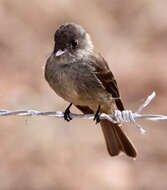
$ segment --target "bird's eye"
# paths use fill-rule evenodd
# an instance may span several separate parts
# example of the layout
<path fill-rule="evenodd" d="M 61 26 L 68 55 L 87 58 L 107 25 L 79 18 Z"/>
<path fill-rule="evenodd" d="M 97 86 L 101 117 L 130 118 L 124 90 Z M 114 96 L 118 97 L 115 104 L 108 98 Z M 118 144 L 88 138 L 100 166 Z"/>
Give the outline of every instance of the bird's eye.
<path fill-rule="evenodd" d="M 72 44 L 72 48 L 75 49 L 77 47 L 78 43 L 78 41 L 76 40 L 74 40 L 70 43 Z"/>

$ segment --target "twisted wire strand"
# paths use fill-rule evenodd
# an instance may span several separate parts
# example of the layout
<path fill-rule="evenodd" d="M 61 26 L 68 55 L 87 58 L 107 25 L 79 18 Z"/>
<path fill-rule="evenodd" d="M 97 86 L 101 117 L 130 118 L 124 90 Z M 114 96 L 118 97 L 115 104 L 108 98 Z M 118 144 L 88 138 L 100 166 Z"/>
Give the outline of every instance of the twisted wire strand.
<path fill-rule="evenodd" d="M 135 126 L 143 135 L 145 133 L 145 131 L 136 121 L 136 119 L 145 119 L 155 121 L 160 121 L 164 120 L 165 121 L 167 120 L 167 116 L 161 115 L 145 114 L 141 114 L 141 112 L 145 107 L 149 105 L 152 100 L 156 95 L 156 93 L 154 92 L 149 96 L 148 96 L 144 103 L 138 108 L 136 112 L 133 113 L 131 110 L 123 110 L 125 111 L 115 110 L 116 111 L 112 114 L 109 114 L 101 113 L 99 117 L 101 118 L 99 119 L 106 119 L 114 123 L 117 123 L 128 122 Z M 50 116 L 60 118 L 64 118 L 64 112 L 56 111 L 55 112 L 51 111 L 45 112 L 34 110 L 18 110 L 14 111 L 4 110 L 0 110 L 0 116 L 27 116 Z M 70 117 L 73 118 L 77 118 L 92 119 L 94 118 L 94 114 L 80 114 L 70 113 Z"/>

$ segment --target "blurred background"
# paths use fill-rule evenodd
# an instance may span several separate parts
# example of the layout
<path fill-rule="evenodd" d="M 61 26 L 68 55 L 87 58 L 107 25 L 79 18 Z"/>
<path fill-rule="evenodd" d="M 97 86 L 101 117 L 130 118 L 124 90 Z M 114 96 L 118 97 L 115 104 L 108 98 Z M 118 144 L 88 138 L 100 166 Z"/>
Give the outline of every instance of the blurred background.
<path fill-rule="evenodd" d="M 73 22 L 82 25 L 90 34 L 95 45 L 108 62 L 117 80 L 125 107 L 134 111 L 143 103 L 146 97 L 155 91 L 158 95 L 144 111 L 146 113 L 162 114 L 167 115 L 167 84 L 167 14 L 166 10 L 167 1 L 163 0 L 156 1 L 146 0 L 129 0 L 125 1 L 117 0 L 95 1 L 59 0 L 49 0 L 45 1 L 35 0 L 24 1 L 18 0 L 0 0 L 0 76 L 0 109 L 19 110 L 35 109 L 42 111 L 64 111 L 68 104 L 53 92 L 44 79 L 43 71 L 45 63 L 53 48 L 53 35 L 59 25 L 68 22 Z M 124 190 L 167 189 L 167 147 L 166 143 L 167 129 L 167 123 L 137 120 L 147 131 L 146 135 L 141 135 L 135 127 L 128 125 L 124 127 L 138 150 L 138 156 L 135 161 L 123 155 L 113 158 L 108 155 L 100 127 L 95 125 L 94 121 L 75 119 L 69 123 L 61 119 L 50 117 L 23 117 L 9 116 L 0 118 L 0 189 L 7 190 L 104 190 Z M 80 113 L 74 107 L 73 112 Z"/>

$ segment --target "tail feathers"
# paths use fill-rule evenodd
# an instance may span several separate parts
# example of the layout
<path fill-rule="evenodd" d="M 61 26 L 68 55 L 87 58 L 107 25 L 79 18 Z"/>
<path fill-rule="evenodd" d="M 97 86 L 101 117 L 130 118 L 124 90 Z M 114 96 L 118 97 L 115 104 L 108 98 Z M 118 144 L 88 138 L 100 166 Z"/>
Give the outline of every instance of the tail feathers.
<path fill-rule="evenodd" d="M 121 151 L 125 152 L 128 156 L 132 157 L 136 157 L 137 154 L 135 149 L 134 147 L 128 138 L 121 129 L 118 125 L 119 124 L 114 124 L 111 122 L 107 120 L 103 120 L 100 122 L 105 139 L 108 151 L 111 156 L 115 156 L 119 154 Z"/>

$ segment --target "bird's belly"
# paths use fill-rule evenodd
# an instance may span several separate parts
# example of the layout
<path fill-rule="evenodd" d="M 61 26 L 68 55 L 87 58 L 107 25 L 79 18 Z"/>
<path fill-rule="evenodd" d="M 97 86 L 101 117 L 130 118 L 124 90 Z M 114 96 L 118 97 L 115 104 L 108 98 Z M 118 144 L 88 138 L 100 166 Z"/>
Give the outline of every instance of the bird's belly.
<path fill-rule="evenodd" d="M 64 99 L 70 102 L 76 101 L 74 100 L 78 98 L 78 94 L 77 91 L 72 84 L 71 81 L 67 80 L 66 80 L 65 76 L 64 78 L 55 81 L 55 80 L 49 84 L 51 85 L 51 86 L 56 93 L 58 95 Z"/>
<path fill-rule="evenodd" d="M 88 88 L 90 87 L 88 86 L 84 88 L 81 88 L 75 85 L 76 84 L 72 82 L 74 81 L 67 80 L 66 81 L 64 76 L 62 79 L 63 80 L 60 80 L 51 85 L 54 90 L 58 95 L 64 99 L 69 102 L 71 102 L 76 105 L 91 105 L 95 107 L 96 107 L 100 104 L 104 104 L 104 102 L 108 104 L 110 104 L 112 100 L 111 100 L 112 98 L 110 94 L 107 93 L 102 89 L 94 87 L 96 88 L 93 90 Z"/>

